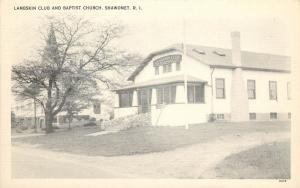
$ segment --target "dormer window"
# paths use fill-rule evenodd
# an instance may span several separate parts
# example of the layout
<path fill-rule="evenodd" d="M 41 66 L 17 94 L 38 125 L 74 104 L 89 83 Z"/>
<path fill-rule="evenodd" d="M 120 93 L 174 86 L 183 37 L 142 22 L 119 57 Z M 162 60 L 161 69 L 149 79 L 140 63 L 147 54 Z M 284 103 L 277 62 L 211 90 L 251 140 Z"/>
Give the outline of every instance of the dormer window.
<path fill-rule="evenodd" d="M 193 51 L 199 54 L 204 55 L 206 54 L 205 51 L 196 49 L 193 49 Z"/>
<path fill-rule="evenodd" d="M 173 72 L 172 71 L 172 64 L 167 64 L 163 65 L 163 73 Z"/>
<path fill-rule="evenodd" d="M 155 75 L 159 75 L 159 67 L 163 66 L 163 73 L 167 73 L 172 72 L 172 67 L 175 62 L 176 66 L 176 69 L 177 71 L 181 69 L 180 65 L 182 58 L 182 56 L 178 54 L 173 54 L 175 55 L 169 55 L 161 57 L 153 61 L 153 65 L 155 70 L 154 71 Z"/>
<path fill-rule="evenodd" d="M 156 66 L 155 69 L 155 75 L 159 75 L 159 66 Z"/>
<path fill-rule="evenodd" d="M 218 51 L 213 51 L 214 54 L 221 56 L 226 56 L 226 54 L 222 52 Z"/>
<path fill-rule="evenodd" d="M 181 67 L 181 62 L 177 62 L 176 65 L 176 71 L 180 71 Z"/>

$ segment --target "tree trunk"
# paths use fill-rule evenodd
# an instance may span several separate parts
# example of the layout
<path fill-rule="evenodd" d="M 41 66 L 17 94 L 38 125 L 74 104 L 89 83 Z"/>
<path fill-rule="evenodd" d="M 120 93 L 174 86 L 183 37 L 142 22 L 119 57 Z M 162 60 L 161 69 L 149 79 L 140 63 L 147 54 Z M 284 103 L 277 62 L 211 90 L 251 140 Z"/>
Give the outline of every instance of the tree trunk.
<path fill-rule="evenodd" d="M 52 122 L 53 124 L 53 116 L 51 112 L 46 112 L 45 115 L 45 121 L 46 129 L 46 133 L 50 133 L 54 132 Z"/>
<path fill-rule="evenodd" d="M 71 130 L 71 119 L 69 117 L 68 121 L 68 125 L 69 125 L 68 129 Z"/>

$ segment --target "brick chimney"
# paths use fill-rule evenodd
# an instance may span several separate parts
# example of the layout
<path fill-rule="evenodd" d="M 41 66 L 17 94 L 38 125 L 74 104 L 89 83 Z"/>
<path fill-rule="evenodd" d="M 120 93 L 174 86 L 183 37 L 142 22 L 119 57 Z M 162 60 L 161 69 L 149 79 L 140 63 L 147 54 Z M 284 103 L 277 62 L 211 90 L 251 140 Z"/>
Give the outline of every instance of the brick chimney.
<path fill-rule="evenodd" d="M 232 63 L 235 67 L 232 72 L 231 93 L 231 121 L 239 122 L 244 121 L 248 121 L 249 119 L 249 115 L 248 100 L 247 91 L 245 86 L 245 82 L 243 78 L 243 71 L 241 67 L 242 63 L 241 55 L 240 42 L 240 33 L 237 31 L 235 31 L 231 33 L 232 48 Z"/>

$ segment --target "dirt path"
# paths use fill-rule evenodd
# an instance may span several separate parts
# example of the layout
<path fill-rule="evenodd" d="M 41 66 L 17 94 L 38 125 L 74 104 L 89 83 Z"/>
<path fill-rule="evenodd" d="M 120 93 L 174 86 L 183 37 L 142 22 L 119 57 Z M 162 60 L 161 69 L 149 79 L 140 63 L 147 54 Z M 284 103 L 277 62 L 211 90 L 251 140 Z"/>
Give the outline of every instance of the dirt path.
<path fill-rule="evenodd" d="M 106 157 L 100 156 L 85 156 L 49 151 L 34 148 L 28 146 L 13 146 L 12 151 L 12 169 L 14 177 L 41 177 L 39 178 L 47 177 L 54 178 L 58 177 L 65 178 L 152 178 L 196 178 L 203 177 L 203 173 L 214 166 L 228 155 L 249 149 L 256 146 L 271 142 L 289 139 L 289 133 L 254 133 L 242 136 L 236 135 L 228 136 L 219 138 L 213 142 L 194 145 L 187 147 L 165 152 L 147 154 L 130 156 Z M 205 178 L 210 178 L 206 174 Z"/>

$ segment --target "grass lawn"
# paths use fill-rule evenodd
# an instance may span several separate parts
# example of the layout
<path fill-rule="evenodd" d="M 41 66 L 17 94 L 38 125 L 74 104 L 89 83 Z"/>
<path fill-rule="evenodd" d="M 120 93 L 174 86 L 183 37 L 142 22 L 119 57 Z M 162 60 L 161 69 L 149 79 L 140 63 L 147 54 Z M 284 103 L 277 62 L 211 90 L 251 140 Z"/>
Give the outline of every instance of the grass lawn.
<path fill-rule="evenodd" d="M 290 132 L 290 122 L 246 122 L 244 123 L 209 123 L 191 126 L 187 131 L 182 127 L 139 127 L 126 130 L 116 133 L 98 136 L 83 136 L 87 134 L 99 131 L 98 127 L 75 128 L 70 131 L 61 131 L 43 136 L 30 137 L 24 138 L 16 138 L 12 139 L 12 144 L 25 143 L 35 145 L 40 148 L 49 149 L 55 151 L 60 151 L 84 155 L 97 156 L 109 156 L 130 155 L 146 153 L 166 151 L 194 144 L 208 142 L 212 141 L 217 138 L 228 135 L 239 135 L 258 132 L 263 132 L 267 133 L 276 132 Z"/>
<path fill-rule="evenodd" d="M 262 145 L 252 149 L 236 154 L 231 155 L 226 158 L 220 163 L 215 167 L 216 178 L 229 178 L 244 179 L 242 178 L 250 179 L 254 179 L 258 178 L 261 179 L 290 179 L 290 142 L 274 142 L 274 143 Z"/>

